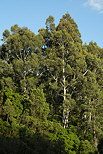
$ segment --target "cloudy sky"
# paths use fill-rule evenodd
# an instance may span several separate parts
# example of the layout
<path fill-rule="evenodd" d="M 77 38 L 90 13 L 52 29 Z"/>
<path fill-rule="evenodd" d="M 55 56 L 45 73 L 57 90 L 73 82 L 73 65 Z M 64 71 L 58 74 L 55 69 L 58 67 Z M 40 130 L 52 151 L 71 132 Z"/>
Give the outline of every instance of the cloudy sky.
<path fill-rule="evenodd" d="M 5 29 L 8 29 L 15 24 L 17 24 L 22 27 L 22 26 L 26 26 L 27 27 L 35 33 L 37 34 L 39 28 L 41 28 L 45 27 L 45 21 L 48 16 L 51 15 L 55 17 L 55 23 L 57 24 L 64 13 L 69 12 L 72 17 L 78 25 L 80 32 L 81 33 L 83 42 L 88 44 L 91 41 L 97 42 L 97 44 L 101 47 L 103 47 L 103 0 L 2 0 L 0 6 L 0 39 L 2 38 L 2 34 Z"/>
<path fill-rule="evenodd" d="M 103 9 L 103 0 L 89 0 L 84 3 L 85 6 L 89 6 L 93 9 L 98 11 L 102 13 Z"/>

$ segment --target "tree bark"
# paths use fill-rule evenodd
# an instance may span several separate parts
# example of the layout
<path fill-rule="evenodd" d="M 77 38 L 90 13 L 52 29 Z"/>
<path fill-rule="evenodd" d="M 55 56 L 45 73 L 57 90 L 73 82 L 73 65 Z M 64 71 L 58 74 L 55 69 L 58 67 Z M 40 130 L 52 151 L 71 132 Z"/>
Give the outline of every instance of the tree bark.
<path fill-rule="evenodd" d="M 66 93 L 67 95 L 66 86 L 66 82 L 65 69 L 65 62 L 64 49 L 64 45 L 63 47 L 63 52 L 62 50 L 63 54 L 63 62 L 62 60 L 63 64 L 63 71 L 62 69 L 63 73 L 63 126 L 64 128 L 68 128 L 68 121 L 69 113 L 69 109 L 68 109 L 66 104 L 65 106 L 66 100 Z"/>

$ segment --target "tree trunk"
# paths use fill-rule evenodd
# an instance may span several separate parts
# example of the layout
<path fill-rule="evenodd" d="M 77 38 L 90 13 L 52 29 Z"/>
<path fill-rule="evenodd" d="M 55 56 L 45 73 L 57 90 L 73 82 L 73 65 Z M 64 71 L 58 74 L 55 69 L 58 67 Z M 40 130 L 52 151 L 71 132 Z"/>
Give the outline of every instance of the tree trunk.
<path fill-rule="evenodd" d="M 65 106 L 66 100 L 66 93 L 67 95 L 66 88 L 66 82 L 65 69 L 65 63 L 64 50 L 64 46 L 63 49 L 63 126 L 64 128 L 68 128 L 68 121 L 69 113 L 69 109 L 68 109 L 66 104 Z"/>
<path fill-rule="evenodd" d="M 94 143 L 97 150 L 98 145 L 98 141 L 95 130 L 94 131 Z"/>

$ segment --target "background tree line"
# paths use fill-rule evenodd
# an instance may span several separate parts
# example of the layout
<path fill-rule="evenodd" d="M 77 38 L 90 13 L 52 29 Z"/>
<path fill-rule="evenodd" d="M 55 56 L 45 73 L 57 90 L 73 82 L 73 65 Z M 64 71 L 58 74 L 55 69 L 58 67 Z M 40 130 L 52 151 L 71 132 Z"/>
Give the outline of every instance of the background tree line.
<path fill-rule="evenodd" d="M 49 16 L 46 20 L 46 27 L 38 30 L 38 34 L 36 35 L 26 27 L 20 27 L 17 25 L 12 26 L 10 30 L 4 30 L 2 39 L 3 43 L 0 47 L 0 153 L 3 154 L 66 154 L 103 154 L 103 75 L 103 49 L 98 46 L 95 42 L 90 42 L 89 45 L 83 45 L 80 32 L 77 25 L 67 12 L 60 20 L 59 24 L 55 27 L 54 16 Z"/>

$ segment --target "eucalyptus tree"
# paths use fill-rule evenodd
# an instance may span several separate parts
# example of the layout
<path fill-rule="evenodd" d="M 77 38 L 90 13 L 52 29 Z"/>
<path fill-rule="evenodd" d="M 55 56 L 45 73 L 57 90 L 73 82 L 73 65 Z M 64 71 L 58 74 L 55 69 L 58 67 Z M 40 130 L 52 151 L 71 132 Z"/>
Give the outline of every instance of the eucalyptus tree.
<path fill-rule="evenodd" d="M 37 35 L 36 35 L 27 28 L 25 27 L 21 28 L 17 25 L 13 25 L 15 26 L 12 26 L 10 31 L 6 30 L 4 31 L 3 36 L 3 42 L 1 54 L 1 58 L 7 61 L 7 63 L 9 63 L 13 65 L 13 69 L 15 73 L 16 74 L 12 77 L 18 88 L 18 90 L 24 92 L 22 93 L 26 93 L 30 87 L 31 85 L 31 88 L 34 88 L 37 82 L 37 78 L 36 78 L 38 73 L 39 63 L 38 57 L 37 53 L 40 53 L 40 48 L 42 44 L 42 38 Z"/>
<path fill-rule="evenodd" d="M 45 29 L 40 30 L 40 33 L 43 37 L 45 41 L 43 51 L 43 64 L 44 72 L 42 71 L 41 79 L 46 79 L 46 89 L 48 89 L 48 92 L 46 92 L 50 95 L 46 97 L 49 97 L 48 101 L 52 104 L 59 114 L 60 107 L 61 105 L 61 110 L 63 110 L 62 120 L 64 128 L 68 128 L 68 124 L 69 114 L 73 107 L 76 101 L 72 98 L 72 94 L 69 90 L 70 81 L 77 76 L 76 69 L 76 64 L 77 59 L 81 59 L 82 62 L 83 58 L 82 56 L 81 58 L 82 52 L 82 42 L 81 40 L 79 31 L 77 26 L 73 19 L 72 19 L 68 13 L 63 16 L 58 25 L 58 26 L 51 30 L 51 25 L 55 25 L 54 22 L 53 18 L 49 17 L 46 21 L 47 27 L 46 31 Z M 79 62 L 81 60 L 78 60 L 78 64 Z M 84 71 L 86 70 L 81 70 Z"/>
<path fill-rule="evenodd" d="M 100 136 L 102 136 L 102 129 L 103 131 L 102 123 L 103 119 L 102 118 L 103 113 L 101 109 L 103 108 L 103 102 L 102 104 L 103 99 L 102 82 L 102 72 L 103 70 L 102 65 L 102 61 L 96 52 L 95 55 L 92 50 L 94 50 L 91 46 L 86 46 L 86 48 L 83 47 L 83 51 L 84 63 L 83 69 L 85 69 L 85 72 L 80 73 L 81 67 L 83 64 L 83 60 L 81 63 L 82 65 L 80 66 L 79 67 L 78 77 L 74 80 L 71 81 L 71 88 L 73 93 L 72 96 L 75 99 L 76 103 L 76 107 L 74 111 L 75 114 L 76 112 L 76 115 L 72 113 L 73 118 L 70 120 L 77 125 L 77 129 L 80 137 L 81 139 L 90 141 L 91 144 L 93 142 L 96 148 L 97 148 L 99 141 Z"/>
<path fill-rule="evenodd" d="M 58 56 L 60 60 L 62 65 L 61 66 L 61 75 L 59 78 L 58 82 L 60 82 L 62 87 L 63 105 L 63 124 L 64 128 L 68 128 L 68 124 L 70 111 L 71 111 L 75 103 L 75 101 L 72 96 L 72 94 L 69 90 L 70 81 L 77 76 L 76 71 L 77 68 L 76 67 L 77 59 L 81 58 L 78 56 L 82 50 L 82 42 L 81 40 L 79 31 L 77 26 L 73 19 L 72 19 L 68 13 L 63 16 L 63 17 L 60 21 L 58 26 L 57 27 L 57 31 L 55 32 L 54 39 L 54 45 L 57 52 L 57 56 Z M 82 56 L 81 59 L 83 59 Z"/>

